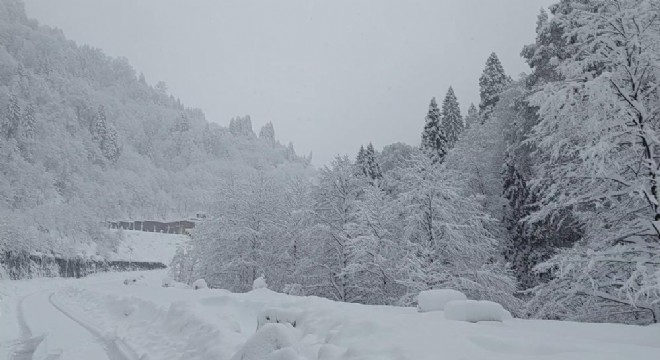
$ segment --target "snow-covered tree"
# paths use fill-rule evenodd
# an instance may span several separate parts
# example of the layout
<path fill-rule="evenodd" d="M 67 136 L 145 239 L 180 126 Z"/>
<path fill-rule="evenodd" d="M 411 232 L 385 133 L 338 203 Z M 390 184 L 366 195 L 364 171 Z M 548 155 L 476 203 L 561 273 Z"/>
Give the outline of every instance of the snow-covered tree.
<path fill-rule="evenodd" d="M 486 121 L 490 116 L 495 106 L 499 100 L 499 94 L 510 81 L 510 78 L 506 75 L 503 67 L 499 59 L 495 53 L 491 53 L 486 62 L 485 68 L 479 80 L 481 101 L 479 107 L 482 121 Z"/>
<path fill-rule="evenodd" d="M 367 175 L 367 170 L 366 151 L 363 145 L 361 145 L 359 150 L 356 156 L 355 165 L 357 174 L 360 175 Z"/>
<path fill-rule="evenodd" d="M 249 115 L 244 117 L 240 117 L 232 118 L 229 125 L 229 130 L 233 135 L 238 136 L 250 137 L 254 137 L 255 135 L 253 131 L 251 119 Z"/>
<path fill-rule="evenodd" d="M 26 107 L 22 115 L 21 121 L 21 126 L 24 138 L 29 139 L 33 139 L 36 126 L 35 111 L 33 106 L 30 104 L 26 106 Z"/>
<path fill-rule="evenodd" d="M 10 96 L 6 111 L 3 117 L 1 125 L 0 130 L 3 136 L 8 139 L 12 138 L 16 138 L 21 127 L 21 109 L 19 104 L 18 99 L 15 95 Z"/>
<path fill-rule="evenodd" d="M 478 110 L 474 103 L 471 103 L 469 108 L 468 109 L 467 115 L 465 118 L 465 128 L 468 129 L 472 127 L 481 123 Z"/>
<path fill-rule="evenodd" d="M 419 291 L 436 288 L 451 288 L 462 291 L 472 298 L 495 300 L 512 309 L 518 303 L 512 295 L 515 288 L 515 282 L 505 273 L 504 268 L 495 258 L 496 241 L 485 227 L 490 218 L 482 209 L 478 199 L 465 193 L 462 189 L 460 174 L 449 170 L 442 164 L 435 163 L 426 156 L 415 154 L 411 159 L 409 167 L 402 169 L 402 192 L 399 199 L 403 213 L 404 223 L 403 233 L 405 237 L 407 250 L 400 264 L 400 271 L 405 275 L 398 281 L 407 288 L 407 295 L 402 299 L 403 303 L 410 303 Z"/>
<path fill-rule="evenodd" d="M 275 141 L 275 133 L 273 123 L 269 122 L 262 126 L 259 133 L 259 138 L 264 140 L 270 143 L 274 143 Z"/>
<path fill-rule="evenodd" d="M 317 252 L 314 257 L 318 271 L 317 283 L 319 294 L 336 300 L 349 302 L 364 301 L 363 283 L 361 283 L 360 268 L 355 266 L 360 262 L 351 246 L 355 241 L 354 230 L 357 218 L 357 200 L 364 181 L 354 175 L 354 166 L 347 157 L 336 157 L 329 165 L 320 170 L 317 190 L 315 194 L 315 214 L 318 224 L 314 232 L 317 238 Z"/>
<path fill-rule="evenodd" d="M 425 119 L 425 125 L 422 134 L 421 150 L 425 153 L 437 163 L 441 162 L 446 154 L 448 147 L 448 141 L 442 125 L 442 119 L 440 110 L 437 105 L 435 98 L 432 98 L 429 107 L 428 113 Z"/>
<path fill-rule="evenodd" d="M 573 56 L 556 60 L 564 80 L 546 85 L 543 90 L 532 97 L 532 102 L 540 108 L 541 121 L 535 126 L 532 139 L 549 159 L 537 165 L 538 176 L 535 186 L 544 188 L 539 200 L 540 208 L 532 217 L 538 220 L 557 215 L 562 210 L 570 212 L 580 220 L 584 230 L 583 238 L 574 248 L 563 251 L 539 268 L 553 271 L 554 280 L 537 291 L 537 311 L 545 316 L 552 314 L 578 319 L 660 321 L 660 264 L 660 191 L 657 184 L 660 168 L 656 154 L 660 149 L 657 130 L 659 108 L 660 24 L 657 1 L 648 0 L 593 0 L 576 4 L 571 12 L 556 13 L 553 20 L 565 29 L 572 40 L 568 52 Z"/>
<path fill-rule="evenodd" d="M 452 87 L 450 86 L 442 105 L 442 127 L 447 138 L 447 142 L 450 149 L 458 140 L 460 135 L 464 129 L 463 119 L 461 115 L 459 103 Z"/>

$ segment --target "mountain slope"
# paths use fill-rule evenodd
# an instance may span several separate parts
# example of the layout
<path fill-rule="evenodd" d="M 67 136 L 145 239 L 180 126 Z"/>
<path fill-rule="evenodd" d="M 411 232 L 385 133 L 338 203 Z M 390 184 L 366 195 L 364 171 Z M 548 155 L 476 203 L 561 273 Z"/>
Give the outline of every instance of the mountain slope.
<path fill-rule="evenodd" d="M 129 65 L 126 59 L 108 57 L 99 50 L 67 40 L 61 31 L 42 26 L 27 18 L 22 2 L 14 0 L 0 0 L 0 218 L 0 253 L 34 251 L 66 255 L 75 254 L 80 244 L 99 243 L 100 255 L 116 247 L 118 241 L 101 231 L 101 223 L 113 219 L 160 219 L 181 217 L 209 207 L 214 201 L 218 180 L 258 171 L 271 171 L 284 168 L 289 172 L 309 172 L 309 159 L 298 157 L 290 144 L 287 148 L 276 141 L 271 125 L 257 137 L 253 131 L 249 117 L 233 119 L 229 128 L 208 122 L 201 110 L 188 108 L 168 93 L 163 83 L 152 86 Z"/>

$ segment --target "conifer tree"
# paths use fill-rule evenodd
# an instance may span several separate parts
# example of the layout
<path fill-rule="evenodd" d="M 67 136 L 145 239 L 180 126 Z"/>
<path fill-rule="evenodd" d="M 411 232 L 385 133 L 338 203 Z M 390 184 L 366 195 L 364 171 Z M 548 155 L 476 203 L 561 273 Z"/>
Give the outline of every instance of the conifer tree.
<path fill-rule="evenodd" d="M 101 149 L 104 157 L 112 163 L 116 163 L 119 158 L 121 150 L 120 149 L 117 136 L 117 132 L 114 127 L 110 125 L 106 130 L 106 134 L 105 138 L 101 141 Z"/>
<path fill-rule="evenodd" d="M 434 96 L 431 100 L 429 107 L 428 113 L 425 120 L 425 126 L 422 135 L 421 149 L 425 153 L 432 159 L 434 163 L 442 162 L 443 159 L 447 151 L 447 138 L 442 126 L 441 114 Z"/>
<path fill-rule="evenodd" d="M 357 155 L 356 158 L 355 164 L 356 168 L 356 172 L 358 176 L 364 175 L 366 176 L 367 175 L 366 156 L 366 151 L 363 145 L 361 145 Z"/>
<path fill-rule="evenodd" d="M 21 110 L 16 96 L 12 95 L 7 106 L 7 110 L 2 123 L 0 130 L 6 138 L 14 138 L 18 135 L 18 131 L 20 127 L 21 121 Z"/>
<path fill-rule="evenodd" d="M 22 128 L 23 136 L 28 139 L 33 138 L 36 124 L 34 113 L 34 108 L 32 105 L 28 105 L 25 109 L 22 118 Z"/>
<path fill-rule="evenodd" d="M 107 132 L 107 124 L 105 110 L 103 106 L 104 105 L 100 105 L 93 123 L 91 131 L 93 140 L 100 144 L 106 136 Z"/>
<path fill-rule="evenodd" d="M 481 102 L 479 106 L 480 110 L 480 114 L 482 118 L 482 122 L 488 119 L 499 99 L 499 95 L 506 85 L 510 82 L 510 78 L 506 75 L 499 59 L 495 53 L 492 53 L 487 60 L 485 68 L 479 80 Z"/>
<path fill-rule="evenodd" d="M 372 180 L 374 180 L 382 178 L 382 174 L 380 166 L 376 158 L 375 150 L 372 144 L 373 143 L 369 143 L 366 149 L 365 154 L 366 175 Z"/>
<path fill-rule="evenodd" d="M 477 124 L 481 122 L 479 118 L 479 115 L 478 110 L 474 104 L 475 103 L 471 103 L 467 113 L 467 116 L 465 118 L 465 128 L 468 129 Z"/>
<path fill-rule="evenodd" d="M 464 128 L 463 121 L 460 111 L 460 107 L 452 87 L 450 86 L 442 105 L 442 125 L 447 138 L 448 145 L 451 149 L 458 140 L 460 134 Z"/>
<path fill-rule="evenodd" d="M 259 138 L 262 139 L 266 140 L 267 142 L 274 143 L 275 141 L 275 133 L 273 124 L 270 122 L 268 122 L 260 129 Z"/>

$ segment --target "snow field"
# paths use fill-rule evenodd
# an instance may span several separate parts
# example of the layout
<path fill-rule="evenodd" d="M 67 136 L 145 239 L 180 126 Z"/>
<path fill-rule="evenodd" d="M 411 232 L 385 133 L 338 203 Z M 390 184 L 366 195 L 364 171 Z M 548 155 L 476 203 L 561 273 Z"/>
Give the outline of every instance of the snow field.
<path fill-rule="evenodd" d="M 115 253 L 110 254 L 111 260 L 133 261 L 160 262 L 166 265 L 170 264 L 175 254 L 178 247 L 186 243 L 190 239 L 184 235 L 146 232 L 134 230 L 122 230 L 123 234 L 123 240 Z M 116 236 L 119 236 L 119 230 L 107 230 Z"/>
<path fill-rule="evenodd" d="M 466 295 L 459 291 L 450 289 L 435 289 L 431 290 L 421 291 L 417 298 L 418 302 L 418 311 L 421 312 L 437 311 L 445 309 L 445 305 L 451 301 L 458 300 L 467 300 Z"/>
<path fill-rule="evenodd" d="M 444 311 L 418 313 L 417 309 L 387 306 L 368 306 L 335 302 L 315 297 L 300 297 L 276 293 L 267 289 L 257 289 L 241 295 L 215 289 L 200 291 L 161 286 L 164 271 L 143 272 L 145 286 L 126 286 L 121 282 L 127 275 L 115 276 L 112 282 L 99 282 L 104 277 L 98 277 L 95 284 L 88 279 L 64 282 L 54 296 L 57 302 L 96 327 L 110 338 L 115 337 L 123 341 L 141 357 L 151 359 L 231 359 L 392 360 L 479 359 L 498 360 L 593 360 L 656 359 L 660 351 L 660 327 L 646 327 L 512 319 L 502 322 L 481 322 L 449 321 L 445 318 L 454 306 L 462 307 L 473 302 L 456 301 L 447 303 Z"/>

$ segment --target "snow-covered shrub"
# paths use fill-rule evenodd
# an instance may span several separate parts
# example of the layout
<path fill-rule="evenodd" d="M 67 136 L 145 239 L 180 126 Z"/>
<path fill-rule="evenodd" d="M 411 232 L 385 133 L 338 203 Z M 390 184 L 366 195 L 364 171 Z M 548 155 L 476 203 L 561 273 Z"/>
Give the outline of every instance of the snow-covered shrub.
<path fill-rule="evenodd" d="M 291 326 L 283 324 L 266 324 L 247 340 L 243 346 L 237 353 L 233 355 L 232 360 L 259 360 L 270 359 L 273 355 L 281 355 L 280 350 L 289 348 L 288 354 L 297 355 L 293 347 L 295 343 L 295 335 Z M 287 357 L 287 359 L 295 359 L 295 357 Z M 276 359 L 282 357 L 275 356 Z"/>
<path fill-rule="evenodd" d="M 267 285 L 265 277 L 263 275 L 258 278 L 254 280 L 252 289 L 254 290 L 259 289 L 267 289 L 268 285 Z"/>
<path fill-rule="evenodd" d="M 258 326 L 259 328 L 266 324 L 270 323 L 274 323 L 289 324 L 293 327 L 296 327 L 300 322 L 303 314 L 299 311 L 289 309 L 277 308 L 267 308 L 260 312 L 258 319 Z"/>
<path fill-rule="evenodd" d="M 419 312 L 437 311 L 444 310 L 447 303 L 457 300 L 467 300 L 466 295 L 459 291 L 450 289 L 436 289 L 432 290 L 421 291 L 418 296 L 418 303 L 417 308 Z"/>
<path fill-rule="evenodd" d="M 444 313 L 447 320 L 453 320 L 469 322 L 490 321 L 501 321 L 511 318 L 511 314 L 503 308 L 501 304 L 489 301 L 465 300 L 454 300 L 456 301 L 451 301 L 445 305 Z"/>
<path fill-rule="evenodd" d="M 196 290 L 202 289 L 206 289 L 209 287 L 204 279 L 197 279 L 193 284 L 193 289 Z"/>

